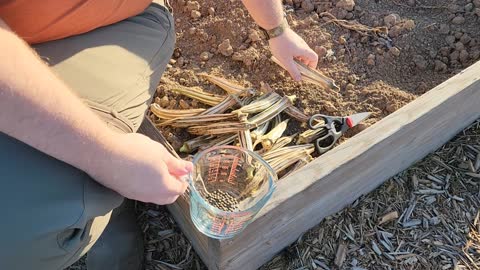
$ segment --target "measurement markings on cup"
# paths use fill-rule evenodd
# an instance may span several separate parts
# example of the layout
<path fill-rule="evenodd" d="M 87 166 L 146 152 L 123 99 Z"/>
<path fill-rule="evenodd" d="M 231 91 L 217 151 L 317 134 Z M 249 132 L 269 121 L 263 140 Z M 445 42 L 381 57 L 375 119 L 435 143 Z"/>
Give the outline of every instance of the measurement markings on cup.
<path fill-rule="evenodd" d="M 216 182 L 218 177 L 219 169 L 221 161 L 221 156 L 215 156 L 213 157 L 209 157 L 208 160 L 209 164 L 208 174 L 208 182 Z"/>
<path fill-rule="evenodd" d="M 236 155 L 235 155 L 231 157 L 233 158 L 233 159 L 230 170 L 230 173 L 227 179 L 227 182 L 231 184 L 233 184 L 234 183 L 236 178 L 237 168 L 239 164 L 239 157 Z"/>

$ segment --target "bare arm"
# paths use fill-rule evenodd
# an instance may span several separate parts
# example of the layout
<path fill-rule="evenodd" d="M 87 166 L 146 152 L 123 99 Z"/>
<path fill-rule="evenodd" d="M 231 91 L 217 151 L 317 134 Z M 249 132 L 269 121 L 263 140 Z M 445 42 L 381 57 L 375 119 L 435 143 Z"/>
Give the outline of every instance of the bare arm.
<path fill-rule="evenodd" d="M 256 23 L 261 27 L 267 29 L 272 29 L 278 26 L 281 22 L 283 18 L 283 10 L 281 0 L 264 0 L 260 1 L 256 0 L 242 0 L 243 3 Z"/>
<path fill-rule="evenodd" d="M 287 29 L 282 35 L 269 40 L 270 49 L 272 53 L 286 68 L 294 80 L 299 81 L 301 80 L 301 75 L 294 62 L 294 59 L 298 59 L 302 61 L 306 64 L 314 68 L 318 65 L 318 56 L 306 43 L 306 42 L 291 29 Z M 267 29 L 272 29 L 278 26 L 282 22 L 283 16 L 283 12 L 281 0 L 242 0 L 243 3 L 256 23 L 261 27 Z"/>
<path fill-rule="evenodd" d="M 185 184 L 174 177 L 186 173 L 191 166 L 168 155 L 162 146 L 141 135 L 117 133 L 111 130 L 87 107 L 50 70 L 19 37 L 9 30 L 5 23 L 0 18 L 0 100 L 0 131 L 58 159 L 70 164 L 86 172 L 103 184 L 130 198 L 157 203 L 169 203 L 185 190 Z M 153 194 L 147 190 L 139 190 L 139 185 L 144 185 L 144 189 L 158 189 Z M 150 178 L 151 184 L 145 181 Z"/>

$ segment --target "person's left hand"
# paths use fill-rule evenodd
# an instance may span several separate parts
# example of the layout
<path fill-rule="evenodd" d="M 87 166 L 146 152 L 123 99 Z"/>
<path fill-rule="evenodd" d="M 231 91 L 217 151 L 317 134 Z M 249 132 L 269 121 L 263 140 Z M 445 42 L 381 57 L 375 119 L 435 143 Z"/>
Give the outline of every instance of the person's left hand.
<path fill-rule="evenodd" d="M 290 74 L 292 78 L 296 81 L 300 81 L 302 79 L 301 74 L 296 65 L 293 59 L 298 59 L 307 65 L 313 68 L 316 68 L 318 61 L 318 56 L 307 44 L 304 40 L 291 29 L 286 29 L 285 32 L 280 35 L 269 40 L 270 49 L 272 53 L 280 62 L 286 69 Z"/>

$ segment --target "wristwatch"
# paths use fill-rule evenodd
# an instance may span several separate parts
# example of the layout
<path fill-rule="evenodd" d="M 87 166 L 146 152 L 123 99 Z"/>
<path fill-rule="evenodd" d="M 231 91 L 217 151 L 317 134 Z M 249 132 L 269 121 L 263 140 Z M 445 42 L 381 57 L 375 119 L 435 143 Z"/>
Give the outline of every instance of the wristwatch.
<path fill-rule="evenodd" d="M 272 29 L 267 30 L 259 26 L 260 31 L 261 31 L 266 39 L 269 40 L 276 37 L 280 36 L 285 30 L 289 28 L 288 22 L 286 18 L 286 14 L 284 12 L 284 16 L 280 25 Z"/>

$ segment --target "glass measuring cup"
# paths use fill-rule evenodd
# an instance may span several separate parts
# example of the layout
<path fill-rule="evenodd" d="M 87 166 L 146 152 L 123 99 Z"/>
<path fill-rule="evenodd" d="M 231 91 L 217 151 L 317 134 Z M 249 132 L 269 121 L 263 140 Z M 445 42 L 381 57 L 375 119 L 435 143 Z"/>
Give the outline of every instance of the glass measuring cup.
<path fill-rule="evenodd" d="M 194 171 L 189 175 L 190 195 L 190 213 L 192 221 L 199 231 L 212 238 L 221 239 L 230 238 L 242 231 L 253 219 L 270 198 L 275 188 L 276 174 L 270 166 L 258 154 L 242 148 L 231 146 L 220 146 L 210 148 L 197 154 L 193 159 Z"/>

